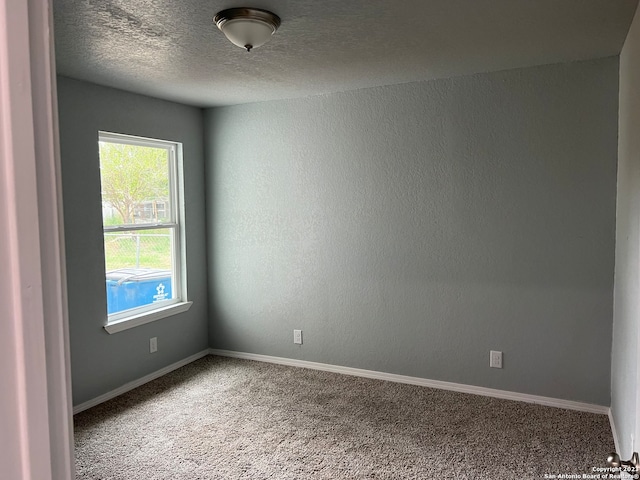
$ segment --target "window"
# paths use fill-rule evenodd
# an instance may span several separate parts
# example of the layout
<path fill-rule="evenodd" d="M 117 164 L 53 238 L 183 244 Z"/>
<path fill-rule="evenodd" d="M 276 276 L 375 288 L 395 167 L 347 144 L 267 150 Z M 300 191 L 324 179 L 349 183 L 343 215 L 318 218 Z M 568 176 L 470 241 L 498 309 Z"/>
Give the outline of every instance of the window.
<path fill-rule="evenodd" d="M 112 333 L 174 314 L 189 308 L 191 302 L 186 302 L 184 275 L 184 258 L 181 239 L 183 230 L 181 222 L 179 172 L 181 144 L 166 141 L 99 132 L 99 146 L 108 320 L 105 328 Z"/>

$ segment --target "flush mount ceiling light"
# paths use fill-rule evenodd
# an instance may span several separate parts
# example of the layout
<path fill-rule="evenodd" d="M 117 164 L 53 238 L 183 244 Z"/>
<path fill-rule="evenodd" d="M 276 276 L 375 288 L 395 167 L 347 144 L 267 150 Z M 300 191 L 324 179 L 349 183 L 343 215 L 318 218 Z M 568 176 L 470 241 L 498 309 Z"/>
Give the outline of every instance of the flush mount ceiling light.
<path fill-rule="evenodd" d="M 218 27 L 232 43 L 249 51 L 262 45 L 267 42 L 280 25 L 281 21 L 278 16 L 268 11 L 254 8 L 232 8 L 221 11 L 215 15 L 213 20 Z"/>

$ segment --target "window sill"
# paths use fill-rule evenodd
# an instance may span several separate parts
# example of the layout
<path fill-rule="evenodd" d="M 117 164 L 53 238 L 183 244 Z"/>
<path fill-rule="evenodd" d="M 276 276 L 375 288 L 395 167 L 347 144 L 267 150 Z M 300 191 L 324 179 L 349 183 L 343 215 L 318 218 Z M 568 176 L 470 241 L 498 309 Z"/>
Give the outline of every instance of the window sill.
<path fill-rule="evenodd" d="M 109 334 L 113 334 L 125 330 L 132 328 L 187 311 L 192 306 L 193 302 L 189 301 L 175 304 L 162 308 L 130 317 L 105 325 L 104 328 Z"/>

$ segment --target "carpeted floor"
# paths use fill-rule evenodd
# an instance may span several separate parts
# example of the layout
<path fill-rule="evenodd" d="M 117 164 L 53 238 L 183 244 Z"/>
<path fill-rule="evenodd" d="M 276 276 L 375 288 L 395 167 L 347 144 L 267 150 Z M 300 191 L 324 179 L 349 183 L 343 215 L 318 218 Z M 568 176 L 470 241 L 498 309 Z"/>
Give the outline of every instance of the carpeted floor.
<path fill-rule="evenodd" d="M 593 466 L 605 466 L 606 453 L 615 450 L 606 416 L 317 371 L 242 360 L 209 356 L 112 400 L 75 416 L 77 479 L 170 480 L 241 479 L 326 479 L 361 478 L 390 479 L 542 479 L 546 475 L 592 473 Z"/>

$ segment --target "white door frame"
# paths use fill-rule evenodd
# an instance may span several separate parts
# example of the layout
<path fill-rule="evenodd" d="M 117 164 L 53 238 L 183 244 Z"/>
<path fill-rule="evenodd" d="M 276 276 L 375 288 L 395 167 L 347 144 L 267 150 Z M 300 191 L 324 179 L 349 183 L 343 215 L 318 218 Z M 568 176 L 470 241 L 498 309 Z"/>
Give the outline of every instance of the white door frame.
<path fill-rule="evenodd" d="M 18 480 L 71 480 L 73 476 L 72 422 L 70 389 L 69 342 L 66 300 L 59 157 L 51 0 L 0 0 L 0 230 L 0 370 L 0 463 L 3 477 Z"/>

